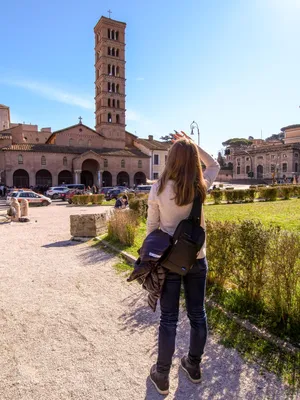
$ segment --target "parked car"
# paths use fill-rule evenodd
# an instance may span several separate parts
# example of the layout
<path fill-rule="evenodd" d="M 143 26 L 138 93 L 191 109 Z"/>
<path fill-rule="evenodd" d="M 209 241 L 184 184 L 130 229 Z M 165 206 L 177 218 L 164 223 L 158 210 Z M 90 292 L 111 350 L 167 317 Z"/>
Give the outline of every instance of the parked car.
<path fill-rule="evenodd" d="M 135 193 L 149 193 L 151 189 L 152 185 L 138 185 L 135 190 Z"/>
<path fill-rule="evenodd" d="M 31 204 L 38 204 L 43 206 L 47 206 L 51 204 L 52 203 L 51 199 L 43 195 L 35 193 L 35 192 L 28 190 L 26 191 L 15 191 L 9 194 L 6 199 L 6 205 L 10 205 L 13 197 L 17 199 L 20 203 L 22 199 L 26 199 Z"/>
<path fill-rule="evenodd" d="M 77 189 L 78 190 L 84 191 L 85 189 L 85 185 L 83 184 L 64 184 L 62 185 L 61 186 L 61 187 L 65 187 L 71 190 Z"/>
<path fill-rule="evenodd" d="M 108 191 L 112 190 L 113 189 L 115 188 L 113 187 L 105 187 L 101 188 L 101 189 L 99 193 L 101 194 L 105 194 L 106 195 Z"/>
<path fill-rule="evenodd" d="M 127 190 L 123 188 L 124 189 L 113 189 L 107 192 L 106 196 L 105 194 L 105 199 L 108 200 L 117 199 L 120 194 L 122 193 L 126 193 L 127 191 Z"/>
<path fill-rule="evenodd" d="M 65 193 L 69 191 L 70 190 L 66 187 L 65 187 L 59 186 L 61 187 L 50 187 L 46 192 L 46 196 L 51 198 L 52 199 L 57 199 L 61 196 L 60 195 Z"/>

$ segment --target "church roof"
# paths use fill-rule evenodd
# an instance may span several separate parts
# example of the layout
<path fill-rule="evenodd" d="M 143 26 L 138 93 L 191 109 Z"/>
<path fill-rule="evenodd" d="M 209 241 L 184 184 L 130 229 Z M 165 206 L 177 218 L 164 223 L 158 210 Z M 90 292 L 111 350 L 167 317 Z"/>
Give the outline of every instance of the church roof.
<path fill-rule="evenodd" d="M 75 127 L 84 127 L 89 130 L 93 132 L 102 137 L 104 137 L 103 135 L 91 128 L 81 123 L 77 123 L 77 124 L 61 129 L 54 132 L 48 138 L 46 143 L 48 143 L 55 135 L 60 133 L 66 131 Z"/>
<path fill-rule="evenodd" d="M 141 144 L 145 146 L 147 148 L 151 150 L 163 150 L 167 151 L 171 146 L 171 143 L 169 142 L 162 142 L 154 139 L 150 140 L 151 139 L 146 139 L 138 138 L 136 141 Z"/>
<path fill-rule="evenodd" d="M 108 156 L 133 157 L 144 158 L 149 158 L 149 156 L 143 153 L 139 150 L 134 148 L 116 149 L 105 148 L 99 149 L 83 147 L 62 146 L 47 144 L 35 144 L 23 143 L 21 144 L 16 144 L 4 147 L 0 151 L 7 151 L 30 152 L 57 153 L 67 153 L 76 155 L 84 153 L 91 150 L 99 155 Z"/>
<path fill-rule="evenodd" d="M 3 104 L 0 104 L 0 108 L 8 109 L 9 107 Z"/>

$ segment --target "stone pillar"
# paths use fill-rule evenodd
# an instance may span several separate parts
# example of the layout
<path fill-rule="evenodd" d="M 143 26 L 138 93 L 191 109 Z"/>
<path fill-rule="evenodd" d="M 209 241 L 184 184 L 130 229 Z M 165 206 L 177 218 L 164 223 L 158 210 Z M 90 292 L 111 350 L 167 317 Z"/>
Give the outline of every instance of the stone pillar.
<path fill-rule="evenodd" d="M 97 172 L 97 185 L 100 189 L 102 186 L 102 174 L 103 172 L 99 170 Z"/>
<path fill-rule="evenodd" d="M 75 184 L 79 184 L 80 182 L 80 178 L 81 170 L 75 170 L 74 173 L 74 182 Z"/>
<path fill-rule="evenodd" d="M 21 217 L 28 217 L 29 205 L 28 200 L 24 198 L 24 199 L 21 200 Z"/>

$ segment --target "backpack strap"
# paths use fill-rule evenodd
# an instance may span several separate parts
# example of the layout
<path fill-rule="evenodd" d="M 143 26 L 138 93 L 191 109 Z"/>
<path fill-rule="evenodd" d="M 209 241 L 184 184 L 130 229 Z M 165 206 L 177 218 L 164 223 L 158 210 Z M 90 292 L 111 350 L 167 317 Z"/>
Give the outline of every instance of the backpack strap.
<path fill-rule="evenodd" d="M 201 217 L 202 207 L 202 203 L 199 196 L 196 196 L 194 199 L 192 209 L 188 218 L 191 219 L 200 219 Z"/>

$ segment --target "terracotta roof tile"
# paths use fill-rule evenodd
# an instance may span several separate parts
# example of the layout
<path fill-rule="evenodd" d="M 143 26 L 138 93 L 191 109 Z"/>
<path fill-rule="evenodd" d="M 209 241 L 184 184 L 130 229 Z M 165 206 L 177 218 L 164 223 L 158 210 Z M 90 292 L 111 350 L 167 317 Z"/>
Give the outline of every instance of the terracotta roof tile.
<path fill-rule="evenodd" d="M 291 125 L 281 128 L 281 131 L 284 131 L 289 129 L 293 129 L 300 128 L 300 124 L 293 124 L 295 125 Z"/>
<path fill-rule="evenodd" d="M 137 142 L 143 145 L 147 148 L 151 150 L 164 150 L 166 151 L 171 147 L 172 143 L 168 142 L 164 142 L 158 141 L 154 139 L 152 140 L 139 138 L 138 140 L 137 138 Z"/>
<path fill-rule="evenodd" d="M 91 150 L 98 154 L 109 156 L 137 157 L 142 158 L 150 158 L 139 150 L 134 148 L 116 149 L 111 149 L 107 148 L 97 149 L 88 147 L 80 147 L 62 146 L 46 144 L 35 144 L 23 143 L 21 144 L 16 144 L 4 147 L 0 151 L 7 151 L 30 152 L 58 153 L 67 153 L 77 155 L 84 153 Z"/>

